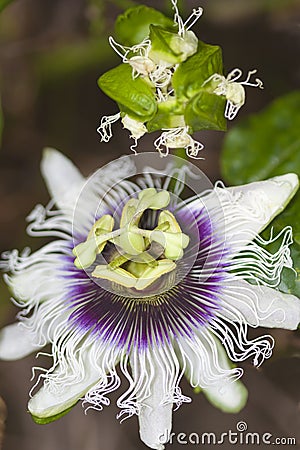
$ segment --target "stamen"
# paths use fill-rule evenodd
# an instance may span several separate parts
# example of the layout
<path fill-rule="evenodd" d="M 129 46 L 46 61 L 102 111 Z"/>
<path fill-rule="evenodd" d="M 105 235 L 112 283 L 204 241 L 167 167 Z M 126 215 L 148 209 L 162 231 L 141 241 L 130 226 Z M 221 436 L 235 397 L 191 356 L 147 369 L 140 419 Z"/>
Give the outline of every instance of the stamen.
<path fill-rule="evenodd" d="M 173 214 L 169 211 L 161 211 L 158 221 L 158 227 L 151 234 L 150 239 L 160 244 L 164 247 L 164 253 L 166 257 L 172 260 L 177 260 L 182 258 L 183 254 L 183 250 L 188 246 L 189 242 L 188 236 L 181 232 L 181 229 Z M 166 223 L 168 227 L 166 231 L 162 231 Z"/>
<path fill-rule="evenodd" d="M 89 233 L 86 241 L 78 245 L 73 249 L 73 253 L 76 257 L 74 263 L 77 268 L 84 268 L 88 267 L 93 264 L 98 254 L 102 252 L 109 238 L 111 239 L 113 235 L 111 232 L 113 228 L 114 224 L 114 220 L 110 215 L 105 215 L 97 221 L 93 226 Z"/>
<path fill-rule="evenodd" d="M 113 231 L 114 221 L 112 217 L 108 215 L 101 217 L 93 226 L 87 237 L 86 241 L 79 244 L 73 249 L 73 253 L 76 257 L 74 263 L 77 268 L 81 269 L 90 267 L 104 248 L 107 242 L 114 244 L 118 252 L 114 254 L 110 262 L 106 265 L 98 265 L 91 275 L 96 278 L 101 278 L 128 288 L 134 288 L 138 290 L 143 290 L 163 275 L 170 272 L 176 268 L 175 262 L 183 257 L 183 250 L 189 245 L 189 237 L 183 233 L 173 214 L 166 210 L 161 211 L 158 218 L 158 224 L 154 230 L 139 228 L 139 223 L 145 210 L 160 210 L 166 208 L 171 200 L 168 192 L 164 190 L 157 192 L 155 188 L 148 188 L 140 192 L 137 199 L 132 197 L 124 206 L 120 221 L 120 228 Z"/>
<path fill-rule="evenodd" d="M 127 270 L 120 267 L 113 269 L 108 265 L 97 266 L 92 275 L 96 278 L 102 278 L 111 281 L 128 288 L 134 288 L 137 290 L 143 290 L 149 286 L 163 275 L 175 269 L 176 265 L 174 262 L 168 259 L 164 259 L 158 261 L 154 268 L 149 266 L 149 265 L 141 263 L 130 262 Z"/>

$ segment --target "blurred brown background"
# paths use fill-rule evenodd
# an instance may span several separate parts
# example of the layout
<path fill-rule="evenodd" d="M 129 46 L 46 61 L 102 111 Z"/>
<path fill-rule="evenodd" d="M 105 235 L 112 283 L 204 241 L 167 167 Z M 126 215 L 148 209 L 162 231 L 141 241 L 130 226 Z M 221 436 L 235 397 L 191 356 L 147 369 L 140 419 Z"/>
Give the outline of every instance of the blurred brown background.
<path fill-rule="evenodd" d="M 125 8 L 133 4 L 130 0 L 15 0 L 0 15 L 0 92 L 5 121 L 2 147 L 0 151 L 0 186 L 1 216 L 0 249 L 22 248 L 29 245 L 34 249 L 42 245 L 41 241 L 29 239 L 25 232 L 25 218 L 36 203 L 47 203 L 48 197 L 39 172 L 39 164 L 43 147 L 50 146 L 60 149 L 74 160 L 86 175 L 103 164 L 129 151 L 129 135 L 118 125 L 114 125 L 114 136 L 109 144 L 101 144 L 96 129 L 102 115 L 116 113 L 116 106 L 99 91 L 96 82 L 98 75 L 118 63 L 118 58 L 108 46 L 107 37 L 112 32 L 114 19 Z M 249 69 L 256 68 L 265 85 L 264 91 L 248 88 L 248 100 L 235 123 L 243 117 L 260 110 L 274 98 L 300 86 L 300 0 L 204 0 L 200 3 L 190 0 L 182 2 L 185 17 L 196 6 L 205 7 L 204 15 L 194 29 L 199 38 L 209 43 L 222 45 L 226 71 L 239 67 L 246 73 Z M 300 359 L 300 338 L 295 332 L 272 331 L 277 341 L 274 357 L 258 371 L 246 362 L 244 381 L 249 390 L 249 403 L 239 415 L 225 415 L 214 408 L 200 395 L 193 395 L 193 403 L 181 407 L 174 415 L 174 433 L 225 432 L 231 428 L 234 432 L 239 419 L 247 422 L 249 431 L 268 432 L 275 437 L 287 436 L 296 437 L 300 443 Z M 117 394 L 111 395 L 112 405 L 100 413 L 90 411 L 86 416 L 79 405 L 60 421 L 44 426 L 34 424 L 26 410 L 32 365 L 44 365 L 33 356 L 17 362 L 0 364 L 0 394 L 6 403 L 8 416 L 3 450 L 95 450 L 140 449 L 147 448 L 139 441 L 136 417 L 120 425 L 115 419 Z M 222 145 L 223 134 L 215 132 L 201 133 L 201 141 L 207 146 L 199 165 L 213 181 L 219 178 L 219 155 Z M 9 293 L 1 280 L 0 295 L 0 326 L 13 321 L 17 310 L 9 303 Z M 141 140 L 140 150 L 149 151 L 155 136 L 151 135 Z M 170 11 L 169 2 L 147 1 L 148 5 Z M 185 381 L 182 388 L 186 394 L 194 394 Z M 239 445 L 222 444 L 222 448 L 243 448 Z M 169 447 L 178 450 L 183 446 L 175 442 Z M 0 443 L 3 419 L 0 412 Z"/>

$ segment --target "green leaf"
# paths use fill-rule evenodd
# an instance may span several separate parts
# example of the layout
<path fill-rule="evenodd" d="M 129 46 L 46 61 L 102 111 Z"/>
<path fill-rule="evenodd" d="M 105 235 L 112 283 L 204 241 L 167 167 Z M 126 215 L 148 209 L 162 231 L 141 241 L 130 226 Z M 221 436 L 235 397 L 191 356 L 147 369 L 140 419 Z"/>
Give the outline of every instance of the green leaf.
<path fill-rule="evenodd" d="M 12 0 L 0 0 L 0 13 L 11 3 L 14 1 Z"/>
<path fill-rule="evenodd" d="M 199 93 L 190 100 L 187 104 L 184 115 L 185 119 L 185 123 L 191 127 L 193 132 L 206 129 L 222 131 L 226 131 L 227 127 L 227 122 L 224 115 L 226 100 L 225 98 L 208 92 L 202 89 Z"/>
<path fill-rule="evenodd" d="M 144 5 L 140 5 L 128 9 L 122 14 L 118 16 L 115 25 L 116 39 L 124 45 L 129 46 L 135 45 L 143 41 L 149 34 L 149 29 L 151 24 L 156 25 L 160 25 L 164 27 L 174 27 L 174 21 L 160 12 L 150 7 Z"/>
<path fill-rule="evenodd" d="M 249 118 L 228 132 L 224 144 L 221 160 L 222 175 L 227 182 L 234 185 L 264 179 L 291 172 L 300 175 L 300 136 L 299 132 L 300 116 L 300 91 L 295 91 L 276 100 L 262 112 Z M 272 225 L 279 229 L 292 224 L 294 239 L 300 246 L 300 193 L 299 191 L 282 214 L 273 221 Z"/>
<path fill-rule="evenodd" d="M 291 256 L 293 260 L 293 265 L 294 269 L 284 268 L 281 274 L 281 280 L 278 289 L 283 292 L 295 295 L 300 298 L 300 245 L 294 242 L 291 248 Z"/>
<path fill-rule="evenodd" d="M 228 184 L 236 185 L 264 179 L 291 172 L 300 175 L 300 136 L 299 132 L 300 116 L 300 91 L 294 91 L 276 100 L 263 111 L 245 120 L 228 132 L 225 140 L 221 158 L 222 175 Z M 300 270 L 300 193 L 299 191 L 281 214 L 275 218 L 262 235 L 268 239 L 272 228 L 276 234 L 288 225 L 292 226 L 294 242 L 291 247 L 292 256 L 297 276 L 291 271 L 287 269 L 283 271 L 279 288 L 285 292 L 289 292 L 299 296 Z"/>
<path fill-rule="evenodd" d="M 195 54 L 179 65 L 173 76 L 172 83 L 177 98 L 190 99 L 196 95 L 203 87 L 203 83 L 213 74 L 217 73 L 222 75 L 223 73 L 222 51 L 220 47 L 207 44 L 200 41 L 198 43 L 198 49 Z"/>
<path fill-rule="evenodd" d="M 251 117 L 241 122 L 227 133 L 224 143 L 223 151 L 221 157 L 221 164 L 222 174 L 225 180 L 231 184 L 239 184 L 268 178 L 274 176 L 284 174 L 290 172 L 294 172 L 300 175 L 300 135 L 299 131 L 300 117 L 300 91 L 294 91 L 276 100 L 262 112 Z"/>
<path fill-rule="evenodd" d="M 76 403 L 62 412 L 59 413 L 53 416 L 41 418 L 36 416 L 32 415 L 31 416 L 35 423 L 42 425 L 50 423 L 55 421 L 66 415 L 77 403 L 76 401 Z"/>
<path fill-rule="evenodd" d="M 150 120 L 155 115 L 157 108 L 156 100 L 154 90 L 149 83 L 140 77 L 134 78 L 132 76 L 132 67 L 128 64 L 122 64 L 105 73 L 99 78 L 98 83 L 103 92 L 118 103 L 121 111 L 127 114 L 134 119 L 143 122 Z"/>
<path fill-rule="evenodd" d="M 281 274 L 281 278 L 279 286 L 278 284 L 278 289 L 282 292 L 295 295 L 299 297 L 300 299 L 300 282 L 299 271 L 296 275 L 295 273 L 292 269 L 284 268 Z M 296 263 L 294 260 L 294 265 L 296 265 Z M 299 268 L 299 264 L 298 262 L 298 266 Z"/>

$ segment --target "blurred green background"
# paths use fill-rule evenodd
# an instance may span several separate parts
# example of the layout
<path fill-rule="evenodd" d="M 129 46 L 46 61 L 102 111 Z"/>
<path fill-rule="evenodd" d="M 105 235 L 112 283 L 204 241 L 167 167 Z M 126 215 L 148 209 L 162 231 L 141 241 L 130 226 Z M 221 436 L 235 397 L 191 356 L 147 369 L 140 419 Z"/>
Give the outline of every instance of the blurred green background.
<path fill-rule="evenodd" d="M 0 0 L 0 93 L 3 115 L 0 121 L 0 132 L 4 121 L 0 154 L 0 190 L 1 212 L 0 251 L 28 246 L 34 249 L 42 246 L 42 240 L 27 238 L 25 230 L 25 218 L 37 202 L 44 204 L 49 200 L 39 170 L 42 148 L 52 146 L 66 153 L 87 175 L 101 165 L 129 151 L 130 140 L 126 131 L 118 124 L 114 126 L 114 138 L 107 144 L 100 143 L 96 130 L 101 115 L 117 113 L 117 108 L 99 89 L 96 82 L 99 75 L 120 61 L 109 47 L 107 39 L 113 32 L 113 24 L 117 15 L 127 7 L 139 3 L 128 0 Z M 180 1 L 184 18 L 194 7 L 202 6 L 205 13 L 193 29 L 201 40 L 222 46 L 226 72 L 238 66 L 245 72 L 256 67 L 265 87 L 263 91 L 248 88 L 247 102 L 230 128 L 247 116 L 259 112 L 275 98 L 300 87 L 300 0 L 203 0 L 200 4 L 193 0 Z M 250 361 L 244 365 L 245 373 L 244 381 L 249 390 L 249 403 L 239 415 L 226 415 L 213 408 L 201 395 L 194 395 L 193 404 L 182 406 L 174 415 L 174 431 L 183 433 L 235 430 L 238 420 L 246 420 L 249 431 L 300 438 L 299 336 L 293 332 L 271 331 L 277 342 L 274 357 L 259 370 L 253 368 Z M 93 450 L 140 449 L 147 448 L 139 441 L 136 417 L 120 425 L 115 419 L 117 394 L 111 395 L 112 405 L 100 413 L 90 411 L 86 416 L 79 405 L 60 421 L 44 426 L 34 425 L 26 409 L 32 366 L 50 363 L 30 356 L 16 363 L 0 363 L 0 394 L 7 404 L 8 416 L 3 449 L 42 450 Z M 220 154 L 225 134 L 217 132 L 203 132 L 199 137 L 206 147 L 201 156 L 207 159 L 196 163 L 214 181 L 220 178 Z M 0 326 L 12 322 L 17 311 L 9 300 L 9 293 L 1 280 L 0 291 Z M 156 134 L 147 136 L 140 141 L 140 151 L 151 151 Z M 170 14 L 170 3 L 164 0 L 143 2 Z M 182 382 L 182 388 L 187 395 L 193 395 L 188 383 Z M 182 445 L 174 443 L 169 447 L 178 450 Z M 228 444 L 222 444 L 223 449 L 233 447 Z M 0 435 L 2 420 L 0 411 Z"/>

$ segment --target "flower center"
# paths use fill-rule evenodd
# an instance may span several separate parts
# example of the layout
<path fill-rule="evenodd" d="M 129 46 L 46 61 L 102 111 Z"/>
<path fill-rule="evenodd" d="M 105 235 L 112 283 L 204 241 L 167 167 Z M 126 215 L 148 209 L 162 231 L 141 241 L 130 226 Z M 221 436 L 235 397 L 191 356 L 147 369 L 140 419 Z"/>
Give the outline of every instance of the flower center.
<path fill-rule="evenodd" d="M 98 255 L 102 253 L 107 243 L 113 244 L 115 250 L 111 252 L 112 256 L 108 264 L 97 265 L 92 272 L 92 277 L 103 279 L 126 288 L 132 288 L 138 291 L 143 291 L 164 275 L 176 269 L 176 262 L 182 258 L 184 249 L 189 245 L 189 238 L 181 229 L 174 215 L 166 208 L 170 202 L 170 194 L 164 190 L 158 191 L 152 187 L 139 192 L 138 198 L 131 198 L 125 205 L 122 211 L 119 228 L 114 229 L 115 221 L 111 215 L 104 215 L 94 223 L 85 241 L 75 247 L 72 252 L 76 257 L 74 264 L 78 269 L 85 269 L 93 265 Z M 146 210 L 159 211 L 156 228 L 152 229 L 141 228 L 140 224 Z"/>

